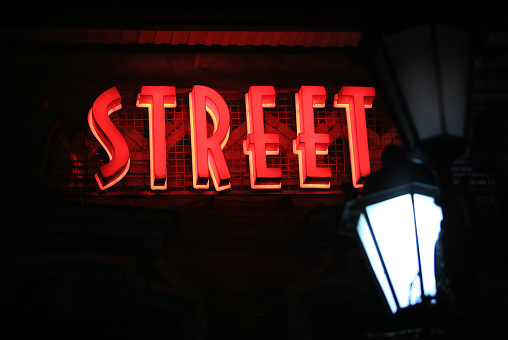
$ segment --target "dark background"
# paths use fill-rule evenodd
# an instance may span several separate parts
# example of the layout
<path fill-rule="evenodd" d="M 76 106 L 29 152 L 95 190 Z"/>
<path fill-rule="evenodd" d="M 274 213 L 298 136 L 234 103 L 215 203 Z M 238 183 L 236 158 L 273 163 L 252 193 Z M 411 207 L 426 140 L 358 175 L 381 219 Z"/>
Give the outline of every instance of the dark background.
<path fill-rule="evenodd" d="M 467 258 L 465 280 L 457 294 L 455 322 L 431 322 L 431 335 L 440 338 L 462 338 L 471 333 L 483 337 L 507 336 L 504 324 L 507 303 L 506 246 L 507 141 L 508 41 L 506 20 L 500 8 L 484 6 L 441 9 L 433 4 L 394 6 L 385 3 L 373 7 L 332 3 L 300 4 L 277 2 L 237 3 L 93 2 L 49 2 L 34 4 L 15 3 L 13 10 L 3 11 L 1 60 L 3 217 L 1 236 L 0 306 L 5 338 L 20 338 L 42 334 L 70 338 L 90 337 L 204 339 L 263 339 L 410 338 L 421 336 L 424 328 L 421 323 L 407 327 L 388 317 L 362 254 L 354 240 L 335 233 L 348 193 L 329 195 L 226 195 L 186 196 L 138 195 L 122 196 L 72 196 L 48 191 L 45 174 L 52 168 L 44 153 L 46 141 L 59 118 L 58 132 L 71 137 L 83 128 L 89 107 L 100 93 L 113 85 L 137 89 L 152 82 L 185 88 L 199 83 L 213 87 L 243 89 L 266 82 L 281 87 L 297 87 L 306 83 L 336 87 L 335 78 L 347 85 L 376 86 L 360 54 L 361 43 L 341 47 L 229 46 L 201 46 L 140 44 L 103 44 L 99 42 L 66 43 L 47 41 L 47 29 L 190 30 L 314 31 L 361 32 L 361 42 L 378 34 L 432 19 L 463 25 L 474 30 L 476 42 L 472 100 L 472 121 L 468 149 L 455 164 L 454 174 L 467 222 L 461 227 Z"/>

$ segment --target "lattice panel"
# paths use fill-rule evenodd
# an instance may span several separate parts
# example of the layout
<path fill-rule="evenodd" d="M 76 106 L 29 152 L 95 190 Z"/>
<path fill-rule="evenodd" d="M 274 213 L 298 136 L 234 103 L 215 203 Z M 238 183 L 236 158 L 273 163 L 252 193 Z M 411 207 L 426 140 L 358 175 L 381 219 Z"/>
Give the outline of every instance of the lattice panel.
<path fill-rule="evenodd" d="M 197 190 L 192 187 L 192 170 L 188 97 L 190 90 L 177 89 L 177 108 L 166 108 L 168 189 L 164 191 L 151 191 L 150 186 L 148 132 L 148 112 L 146 108 L 139 108 L 135 106 L 136 95 L 122 95 L 122 109 L 112 114 L 111 118 L 126 140 L 130 150 L 131 166 L 127 175 L 119 182 L 104 192 L 100 191 L 93 177 L 101 165 L 108 163 L 108 156 L 86 125 L 84 135 L 86 149 L 76 152 L 60 144 L 57 154 L 69 161 L 53 165 L 58 168 L 66 168 L 69 174 L 81 174 L 77 176 L 62 176 L 62 171 L 55 171 L 49 186 L 77 193 L 84 190 L 88 195 L 105 194 L 173 194 L 214 193 L 213 183 L 210 183 L 210 190 Z M 296 137 L 295 93 L 299 89 L 283 90 L 277 89 L 276 107 L 264 109 L 265 132 L 279 134 L 280 146 L 280 154 L 267 156 L 268 167 L 278 167 L 282 169 L 282 188 L 278 190 L 254 190 L 250 188 L 248 156 L 244 155 L 242 145 L 247 133 L 244 92 L 221 92 L 229 107 L 231 118 L 231 129 L 229 139 L 224 152 L 231 176 L 231 188 L 220 194 L 263 193 L 289 193 L 293 194 L 318 191 L 314 189 L 303 189 L 299 187 L 298 159 L 292 149 L 292 142 Z M 318 165 L 332 168 L 331 188 L 319 190 L 320 192 L 341 193 L 342 182 L 351 182 L 351 173 L 345 109 L 333 108 L 333 99 L 335 92 L 329 92 L 325 108 L 315 109 L 315 128 L 317 133 L 329 133 L 331 142 L 327 155 L 318 156 Z M 376 98 L 371 109 L 366 109 L 371 166 L 372 170 L 379 170 L 381 151 L 389 144 L 401 142 L 381 100 Z M 208 126 L 213 129 L 211 119 Z"/>

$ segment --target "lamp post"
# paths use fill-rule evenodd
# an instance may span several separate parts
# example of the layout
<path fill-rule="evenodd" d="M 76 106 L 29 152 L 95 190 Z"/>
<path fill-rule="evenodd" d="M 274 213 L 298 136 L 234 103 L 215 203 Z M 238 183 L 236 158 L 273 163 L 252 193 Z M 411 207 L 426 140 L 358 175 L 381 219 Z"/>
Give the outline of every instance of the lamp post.
<path fill-rule="evenodd" d="M 473 64 L 473 36 L 470 30 L 437 23 L 428 23 L 384 36 L 379 39 L 373 65 L 373 70 L 382 94 L 386 100 L 401 137 L 406 145 L 413 153 L 420 154 L 436 174 L 439 192 L 436 198 L 443 211 L 442 232 L 440 236 L 446 280 L 450 282 L 445 290 L 453 290 L 455 295 L 454 302 L 460 304 L 460 293 L 464 284 L 460 277 L 465 269 L 465 255 L 462 231 L 458 230 L 457 198 L 454 191 L 451 170 L 451 166 L 455 158 L 466 148 L 470 115 L 471 83 Z"/>
<path fill-rule="evenodd" d="M 430 23 L 386 35 L 376 41 L 374 53 L 369 56 L 373 72 L 379 89 L 387 103 L 391 114 L 406 148 L 413 154 L 421 155 L 422 159 L 435 173 L 438 185 L 432 188 L 414 183 L 396 187 L 371 195 L 366 195 L 358 201 L 348 202 L 343 217 L 343 223 L 356 230 L 391 312 L 396 314 L 401 310 L 419 304 L 427 305 L 434 303 L 439 289 L 434 273 L 436 241 L 442 245 L 446 262 L 456 264 L 459 255 L 450 250 L 456 246 L 455 240 L 458 233 L 456 226 L 455 199 L 450 169 L 453 161 L 464 149 L 466 145 L 469 118 L 470 80 L 472 68 L 472 36 L 469 31 L 442 24 Z M 421 213 L 428 208 L 431 213 Z"/>

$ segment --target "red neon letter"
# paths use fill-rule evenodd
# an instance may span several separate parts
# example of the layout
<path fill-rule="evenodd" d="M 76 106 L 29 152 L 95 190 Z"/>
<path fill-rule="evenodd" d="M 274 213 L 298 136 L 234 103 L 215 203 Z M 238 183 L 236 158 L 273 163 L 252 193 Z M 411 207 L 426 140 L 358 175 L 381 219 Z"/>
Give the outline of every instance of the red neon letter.
<path fill-rule="evenodd" d="M 229 135 L 230 116 L 228 106 L 220 94 L 208 87 L 199 85 L 195 85 L 189 95 L 191 131 L 192 165 L 193 173 L 193 187 L 197 189 L 208 189 L 210 175 L 217 191 L 227 189 L 231 187 L 230 180 L 230 174 L 222 150 L 227 142 Z M 214 126 L 214 132 L 209 138 L 207 135 L 207 112 L 211 116 Z"/>
<path fill-rule="evenodd" d="M 363 184 L 358 183 L 361 178 L 367 176 L 370 172 L 370 165 L 367 130 L 365 114 L 365 108 L 371 108 L 375 95 L 375 89 L 372 87 L 365 87 L 343 86 L 334 99 L 334 107 L 342 107 L 346 109 L 348 132 L 350 154 L 352 173 L 352 178 L 353 186 L 357 188 L 363 187 Z"/>
<path fill-rule="evenodd" d="M 300 173 L 300 186 L 303 188 L 330 188 L 331 168 L 317 167 L 316 159 L 316 155 L 324 155 L 328 154 L 329 134 L 325 133 L 316 133 L 314 122 L 314 108 L 321 108 L 325 106 L 326 94 L 325 88 L 321 86 L 301 86 L 300 91 L 295 94 L 297 126 L 297 137 L 293 142 L 293 152 L 298 155 Z"/>
<path fill-rule="evenodd" d="M 119 131 L 108 116 L 121 108 L 121 97 L 116 88 L 113 87 L 100 95 L 95 101 L 88 115 L 88 122 L 92 132 L 104 148 L 109 156 L 110 162 L 100 167 L 100 172 L 94 175 L 101 190 L 105 190 L 116 183 L 123 178 L 128 171 L 130 165 L 129 150 L 126 142 Z"/>
<path fill-rule="evenodd" d="M 249 156 L 250 174 L 251 189 L 277 189 L 281 188 L 281 183 L 282 173 L 280 168 L 267 168 L 266 159 L 266 155 L 277 155 L 279 152 L 279 134 L 266 134 L 264 129 L 263 108 L 267 107 L 275 107 L 275 100 L 276 94 L 273 86 L 251 86 L 248 93 L 245 96 L 246 107 L 247 137 L 243 144 L 244 154 Z"/>
<path fill-rule="evenodd" d="M 176 90 L 174 86 L 143 86 L 140 93 L 138 95 L 136 105 L 139 107 L 147 107 L 149 115 L 149 134 L 150 156 L 150 168 L 151 190 L 163 190 L 167 189 L 166 145 L 165 122 L 165 108 L 176 107 Z"/>

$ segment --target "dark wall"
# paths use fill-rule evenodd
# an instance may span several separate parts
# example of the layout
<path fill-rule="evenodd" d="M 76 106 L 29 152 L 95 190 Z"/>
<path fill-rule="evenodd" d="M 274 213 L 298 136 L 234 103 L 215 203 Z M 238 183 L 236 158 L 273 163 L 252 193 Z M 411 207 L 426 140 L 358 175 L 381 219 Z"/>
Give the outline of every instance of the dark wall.
<path fill-rule="evenodd" d="M 44 190 L 45 172 L 50 166 L 43 150 L 52 131 L 68 136 L 70 140 L 86 127 L 86 116 L 94 99 L 106 89 L 116 85 L 120 92 L 135 93 L 144 85 L 171 85 L 188 89 L 195 84 L 207 85 L 218 90 L 247 90 L 250 85 L 271 85 L 282 88 L 297 88 L 301 85 L 323 85 L 331 91 L 345 85 L 372 86 L 370 74 L 354 64 L 348 49 L 250 49 L 244 48 L 216 49 L 115 46 L 8 45 L 1 56 L 2 142 L 3 214 L 9 222 L 1 230 L 2 268 L 0 285 L 3 315 L 13 329 L 22 328 L 26 331 L 74 337 L 78 334 L 170 337 L 192 339 L 236 339 L 283 338 L 300 339 L 359 338 L 370 331 L 383 330 L 389 322 L 356 243 L 335 233 L 345 196 L 333 195 L 182 196 L 164 197 L 155 195 L 123 196 L 50 196 Z M 477 316 L 490 332 L 497 333 L 503 314 L 497 311 L 506 301 L 503 241 L 506 231 L 505 199 L 499 194 L 496 202 L 488 185 L 485 191 L 474 193 L 483 206 L 470 211 L 478 212 L 468 235 L 483 242 L 475 249 L 477 278 L 487 313 Z M 478 126 L 482 143 L 489 151 L 481 170 L 494 172 L 501 184 L 505 179 L 503 157 L 505 152 L 500 125 L 490 125 L 480 118 Z M 493 84 L 479 105 L 492 106 L 499 89 Z M 502 121 L 504 106 L 499 104 L 487 118 Z M 473 150 L 482 155 L 483 146 Z"/>

